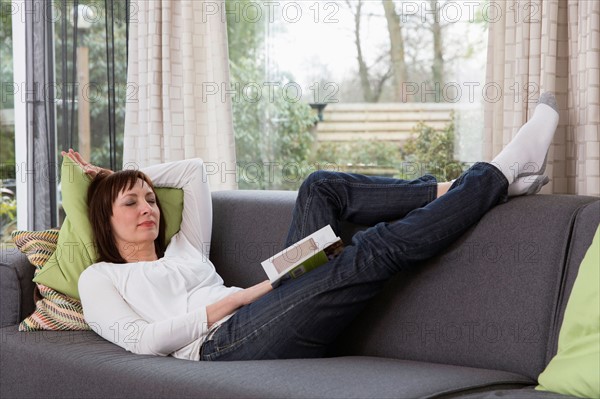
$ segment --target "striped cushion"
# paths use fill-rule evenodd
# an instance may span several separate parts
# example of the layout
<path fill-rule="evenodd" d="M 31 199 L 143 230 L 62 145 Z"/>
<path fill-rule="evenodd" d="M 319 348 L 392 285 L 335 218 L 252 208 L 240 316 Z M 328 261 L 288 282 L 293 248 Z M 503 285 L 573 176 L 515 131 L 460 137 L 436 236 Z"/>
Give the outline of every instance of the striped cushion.
<path fill-rule="evenodd" d="M 56 330 L 90 330 L 84 319 L 81 303 L 76 299 L 69 297 L 41 284 L 37 284 L 37 288 L 34 298 L 36 302 L 36 310 L 19 324 L 19 331 Z M 27 256 L 30 263 L 36 267 L 35 276 L 41 271 L 49 257 L 56 251 L 59 232 L 58 228 L 38 232 L 24 231 L 16 231 L 12 233 L 12 238 L 17 248 Z"/>

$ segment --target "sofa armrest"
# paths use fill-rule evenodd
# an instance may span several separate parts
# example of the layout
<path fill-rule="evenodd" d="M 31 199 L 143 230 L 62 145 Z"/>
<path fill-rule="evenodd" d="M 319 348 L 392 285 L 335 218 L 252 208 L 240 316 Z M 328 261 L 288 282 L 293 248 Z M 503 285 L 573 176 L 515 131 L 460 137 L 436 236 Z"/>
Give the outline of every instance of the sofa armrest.
<path fill-rule="evenodd" d="M 33 312 L 34 308 L 33 295 L 35 285 L 32 281 L 35 269 L 29 262 L 26 257 L 17 248 L 4 248 L 0 250 L 0 328 L 3 327 L 20 323 L 26 316 Z"/>

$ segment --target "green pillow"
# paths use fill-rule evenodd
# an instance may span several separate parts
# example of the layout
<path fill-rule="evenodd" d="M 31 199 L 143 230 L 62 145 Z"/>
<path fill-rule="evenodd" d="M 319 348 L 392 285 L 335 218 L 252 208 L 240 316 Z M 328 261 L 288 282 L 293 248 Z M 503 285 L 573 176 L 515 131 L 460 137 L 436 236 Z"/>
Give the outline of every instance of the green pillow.
<path fill-rule="evenodd" d="M 600 392 L 600 227 L 595 234 L 593 241 L 582 262 L 567 305 L 563 322 L 560 331 L 557 354 L 553 358 L 538 378 L 539 386 L 535 389 L 588 398 L 600 398 Z"/>
<path fill-rule="evenodd" d="M 78 291 L 78 280 L 81 273 L 90 265 L 96 262 L 97 256 L 95 249 L 91 225 L 88 218 L 88 211 L 86 202 L 87 190 L 91 181 L 81 168 L 69 158 L 64 158 L 61 170 L 62 203 L 66 216 L 59 233 L 57 249 L 44 266 L 41 272 L 36 275 L 33 281 L 51 288 L 74 298 L 80 299 Z M 179 230 L 182 218 L 183 202 L 183 193 L 182 189 L 166 188 L 156 188 L 157 195 L 160 201 L 166 223 L 166 238 L 167 244 L 175 233 Z"/>

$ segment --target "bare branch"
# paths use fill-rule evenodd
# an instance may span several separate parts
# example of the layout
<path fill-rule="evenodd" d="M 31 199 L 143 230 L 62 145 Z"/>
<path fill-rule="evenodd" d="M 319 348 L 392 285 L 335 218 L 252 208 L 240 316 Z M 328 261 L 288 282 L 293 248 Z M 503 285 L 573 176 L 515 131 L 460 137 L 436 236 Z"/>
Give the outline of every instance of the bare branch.
<path fill-rule="evenodd" d="M 392 76 L 392 70 L 390 67 L 387 72 L 382 76 L 381 76 L 376 85 L 376 87 L 374 91 L 374 95 L 373 95 L 375 102 L 379 101 L 379 99 L 381 96 L 385 82 Z"/>
<path fill-rule="evenodd" d="M 355 8 L 351 5 L 350 0 L 345 0 L 345 2 L 353 16 L 356 16 Z"/>

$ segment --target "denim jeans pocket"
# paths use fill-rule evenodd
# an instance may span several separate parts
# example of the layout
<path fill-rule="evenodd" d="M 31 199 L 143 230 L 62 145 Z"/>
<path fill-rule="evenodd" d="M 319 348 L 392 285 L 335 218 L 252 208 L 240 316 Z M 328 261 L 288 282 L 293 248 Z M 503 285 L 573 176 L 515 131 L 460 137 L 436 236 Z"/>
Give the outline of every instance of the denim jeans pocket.
<path fill-rule="evenodd" d="M 214 352 L 214 344 L 213 337 L 217 330 L 224 324 L 220 323 L 222 324 L 215 323 L 209 330 L 206 337 L 199 350 L 200 360 L 213 360 L 211 359 L 204 359 L 202 358 L 204 353 L 210 353 Z M 208 347 L 209 349 L 206 348 Z"/>

